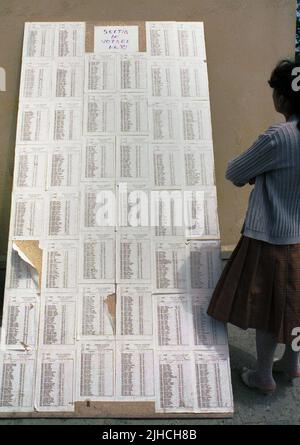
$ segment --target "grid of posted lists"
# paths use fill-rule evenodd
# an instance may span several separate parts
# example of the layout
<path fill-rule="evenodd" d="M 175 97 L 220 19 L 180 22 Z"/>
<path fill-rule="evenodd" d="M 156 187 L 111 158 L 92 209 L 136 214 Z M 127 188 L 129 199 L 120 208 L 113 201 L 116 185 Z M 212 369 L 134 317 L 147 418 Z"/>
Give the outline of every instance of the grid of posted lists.
<path fill-rule="evenodd" d="M 13 192 L 0 354 L 0 412 L 74 412 L 76 402 L 97 401 L 153 402 L 153 413 L 232 413 L 233 408 L 226 327 L 206 315 L 208 303 L 221 272 L 220 245 L 208 81 L 203 22 L 146 22 L 146 51 L 113 51 L 85 52 L 86 26 L 84 22 L 45 23 L 25 23 L 16 142 Z M 36 258 L 29 253 L 33 247 L 42 254 Z"/>

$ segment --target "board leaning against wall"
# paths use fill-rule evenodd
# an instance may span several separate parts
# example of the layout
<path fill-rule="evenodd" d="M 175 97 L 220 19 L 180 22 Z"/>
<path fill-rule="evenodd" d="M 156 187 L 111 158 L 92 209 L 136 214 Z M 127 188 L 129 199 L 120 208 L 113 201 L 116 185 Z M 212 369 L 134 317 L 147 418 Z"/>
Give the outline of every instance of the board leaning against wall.
<path fill-rule="evenodd" d="M 206 315 L 206 307 L 221 270 L 220 244 L 208 84 L 203 23 L 193 22 L 158 22 L 96 26 L 82 22 L 46 23 L 26 23 L 25 29 L 19 104 L 15 166 L 0 362 L 0 415 L 11 413 L 33 415 L 64 415 L 139 416 L 229 416 L 233 410 L 226 328 Z"/>

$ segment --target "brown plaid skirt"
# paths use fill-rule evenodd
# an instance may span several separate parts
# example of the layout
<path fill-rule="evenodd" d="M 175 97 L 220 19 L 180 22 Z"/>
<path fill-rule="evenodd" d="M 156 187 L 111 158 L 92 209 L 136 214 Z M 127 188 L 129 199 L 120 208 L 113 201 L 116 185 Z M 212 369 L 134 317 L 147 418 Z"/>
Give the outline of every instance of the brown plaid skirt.
<path fill-rule="evenodd" d="M 292 333 L 293 327 L 300 327 L 300 244 L 276 245 L 242 235 L 224 268 L 213 292 L 208 311 L 209 315 L 220 321 L 229 322 L 243 329 L 252 328 L 263 330 L 275 334 L 279 343 L 290 343 L 294 337 Z"/>

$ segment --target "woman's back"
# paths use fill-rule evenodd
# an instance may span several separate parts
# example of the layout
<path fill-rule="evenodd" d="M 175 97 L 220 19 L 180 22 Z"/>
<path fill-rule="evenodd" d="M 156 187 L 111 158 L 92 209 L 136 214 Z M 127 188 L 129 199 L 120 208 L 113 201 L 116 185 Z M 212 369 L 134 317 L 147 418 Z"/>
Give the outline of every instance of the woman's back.
<path fill-rule="evenodd" d="M 299 115 L 292 115 L 287 122 L 273 126 L 263 133 L 249 149 L 241 155 L 229 162 L 226 174 L 227 179 L 231 180 L 237 185 L 242 186 L 252 178 L 256 178 L 254 188 L 251 192 L 245 220 L 242 231 L 244 235 L 276 244 L 300 243 L 300 132 L 297 126 Z"/>

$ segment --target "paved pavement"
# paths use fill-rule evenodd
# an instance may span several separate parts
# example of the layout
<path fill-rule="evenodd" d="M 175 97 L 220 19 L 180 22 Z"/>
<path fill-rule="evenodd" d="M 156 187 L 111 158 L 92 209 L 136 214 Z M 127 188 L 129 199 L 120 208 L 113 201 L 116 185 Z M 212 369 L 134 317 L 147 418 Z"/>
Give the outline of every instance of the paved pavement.
<path fill-rule="evenodd" d="M 243 331 L 233 326 L 229 326 L 229 338 L 233 388 L 235 408 L 235 413 L 232 419 L 201 419 L 197 420 L 179 419 L 167 419 L 157 420 L 145 419 L 141 420 L 135 419 L 40 419 L 10 419 L 0 420 L 0 425 L 7 424 L 62 424 L 69 425 L 73 424 L 124 425 L 148 425 L 154 424 L 173 425 L 185 425 L 250 424 L 300 424 L 300 379 L 292 384 L 286 382 L 283 377 L 276 377 L 278 387 L 276 393 L 271 396 L 265 396 L 258 393 L 245 387 L 239 377 L 239 372 L 242 366 L 252 366 L 255 362 L 255 338 L 253 330 Z M 0 284 L 3 288 L 4 273 L 0 271 Z M 283 351 L 279 345 L 278 354 Z M 0 290 L 0 295 L 2 295 L 2 290 Z"/>

